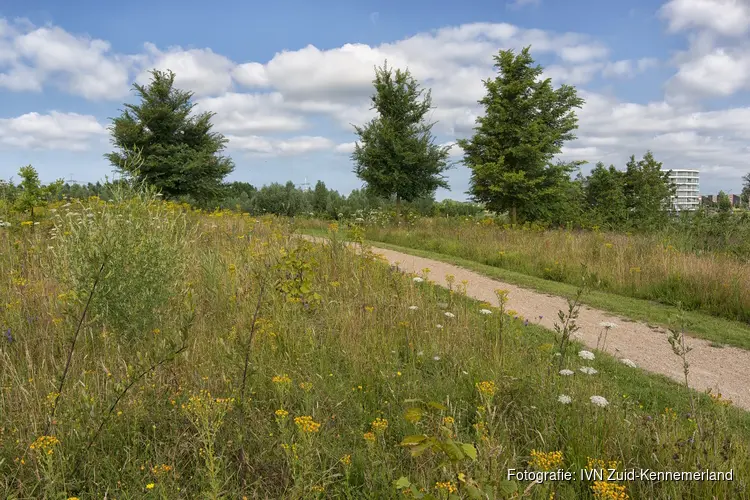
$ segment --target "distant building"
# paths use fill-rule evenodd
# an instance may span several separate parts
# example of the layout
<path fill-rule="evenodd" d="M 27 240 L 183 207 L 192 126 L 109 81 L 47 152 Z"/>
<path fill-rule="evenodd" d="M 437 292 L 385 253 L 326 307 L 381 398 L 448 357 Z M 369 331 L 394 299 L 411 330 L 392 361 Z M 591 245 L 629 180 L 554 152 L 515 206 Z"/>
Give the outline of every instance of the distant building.
<path fill-rule="evenodd" d="M 701 200 L 699 192 L 699 170 L 694 170 L 678 169 L 670 171 L 670 178 L 676 186 L 676 191 L 675 195 L 672 199 L 673 206 L 676 211 L 691 210 L 695 210 L 699 207 Z"/>
<path fill-rule="evenodd" d="M 701 200 L 703 204 L 708 205 L 714 205 L 718 204 L 719 196 L 718 194 L 714 195 L 703 195 Z M 741 198 L 739 195 L 731 194 L 726 194 L 732 207 L 741 207 Z"/>

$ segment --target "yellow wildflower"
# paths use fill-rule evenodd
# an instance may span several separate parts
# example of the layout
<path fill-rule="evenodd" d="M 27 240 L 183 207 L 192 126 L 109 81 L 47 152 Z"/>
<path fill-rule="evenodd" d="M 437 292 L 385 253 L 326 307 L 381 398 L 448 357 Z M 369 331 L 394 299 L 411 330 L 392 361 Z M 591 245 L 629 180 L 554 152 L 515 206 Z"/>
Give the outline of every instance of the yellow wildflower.
<path fill-rule="evenodd" d="M 387 429 L 388 425 L 388 421 L 384 419 L 377 417 L 371 424 L 372 430 L 375 432 L 383 432 Z"/>
<path fill-rule="evenodd" d="M 286 385 L 291 384 L 291 380 L 287 374 L 284 374 L 279 376 L 275 376 L 272 378 L 272 382 L 278 384 L 282 385 Z"/>
<path fill-rule="evenodd" d="M 30 449 L 36 451 L 49 455 L 53 455 L 53 448 L 61 443 L 55 436 L 39 436 L 29 447 Z"/>
<path fill-rule="evenodd" d="M 444 425 L 449 427 L 453 425 L 454 425 L 455 422 L 454 418 L 450 416 L 447 416 L 443 418 L 443 423 Z"/>
<path fill-rule="evenodd" d="M 491 398 L 496 393 L 496 387 L 494 381 L 484 381 L 476 383 L 477 389 L 481 395 L 487 398 Z"/>
<path fill-rule="evenodd" d="M 342 456 L 340 460 L 340 461 L 343 465 L 347 466 L 351 464 L 351 455 L 349 454 L 345 454 L 347 455 Z"/>
<path fill-rule="evenodd" d="M 275 414 L 278 418 L 283 419 L 287 417 L 289 412 L 283 409 L 277 409 L 275 412 Z"/>
<path fill-rule="evenodd" d="M 154 488 L 155 486 L 155 484 L 153 483 L 149 483 L 145 486 L 147 487 L 145 488 L 150 490 Z"/>
<path fill-rule="evenodd" d="M 594 494 L 594 498 L 605 500 L 627 500 L 629 497 L 626 492 L 626 487 L 617 483 L 602 481 L 595 481 L 591 488 Z"/>
<path fill-rule="evenodd" d="M 314 433 L 319 432 L 321 425 L 320 423 L 314 422 L 311 416 L 301 416 L 294 419 L 295 423 L 302 432 L 307 433 Z"/>
<path fill-rule="evenodd" d="M 299 385 L 300 388 L 307 392 L 308 392 L 313 388 L 313 384 L 310 382 L 301 382 Z"/>
<path fill-rule="evenodd" d="M 376 439 L 375 434 L 372 432 L 365 432 L 363 436 L 364 440 L 371 443 L 374 443 Z"/>
<path fill-rule="evenodd" d="M 561 451 L 544 452 L 535 450 L 531 450 L 531 455 L 530 466 L 537 470 L 544 471 L 551 471 L 560 467 L 563 462 L 563 455 Z"/>
<path fill-rule="evenodd" d="M 448 481 L 444 482 L 436 482 L 435 484 L 435 488 L 440 491 L 445 493 L 452 494 L 457 492 L 457 488 L 456 487 L 452 482 Z"/>

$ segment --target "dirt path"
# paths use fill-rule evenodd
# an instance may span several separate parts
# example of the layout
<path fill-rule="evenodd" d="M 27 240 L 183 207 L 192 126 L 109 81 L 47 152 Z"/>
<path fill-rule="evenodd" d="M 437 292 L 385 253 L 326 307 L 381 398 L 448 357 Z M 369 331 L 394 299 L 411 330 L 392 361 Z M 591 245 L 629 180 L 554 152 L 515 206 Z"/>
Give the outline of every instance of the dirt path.
<path fill-rule="evenodd" d="M 626 320 L 603 311 L 582 306 L 578 321 L 580 329 L 574 337 L 593 349 L 602 330 L 600 323 L 611 322 L 618 326 L 610 330 L 607 337 L 606 351 L 618 358 L 630 359 L 640 368 L 667 376 L 680 382 L 684 381 L 681 361 L 673 353 L 667 339 L 667 332 L 660 328 L 652 328 L 643 323 Z M 467 293 L 470 297 L 497 305 L 497 299 L 494 292 L 497 288 L 509 290 L 509 302 L 507 307 L 551 330 L 560 309 L 567 311 L 567 299 L 534 291 L 499 281 L 455 265 L 380 248 L 373 248 L 374 252 L 382 255 L 392 264 L 397 264 L 403 271 L 418 273 L 425 268 L 431 269 L 430 277 L 442 286 L 447 286 L 445 275 L 454 275 L 457 283 L 467 280 Z M 733 401 L 735 405 L 750 411 L 750 351 L 729 347 L 718 348 L 710 346 L 708 341 L 686 336 L 686 343 L 693 350 L 687 355 L 690 366 L 689 383 L 695 389 L 701 391 L 710 389 Z"/>

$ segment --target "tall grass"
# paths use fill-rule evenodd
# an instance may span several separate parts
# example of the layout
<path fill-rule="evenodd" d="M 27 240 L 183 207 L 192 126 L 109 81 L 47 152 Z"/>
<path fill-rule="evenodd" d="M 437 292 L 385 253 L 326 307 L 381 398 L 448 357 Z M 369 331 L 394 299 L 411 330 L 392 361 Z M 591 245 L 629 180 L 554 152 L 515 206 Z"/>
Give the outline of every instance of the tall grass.
<path fill-rule="evenodd" d="M 95 199 L 79 205 L 53 207 L 55 216 L 38 226 L 18 225 L 0 230 L 1 315 L 0 372 L 0 492 L 10 498 L 391 498 L 403 490 L 425 498 L 469 497 L 481 490 L 498 499 L 523 490 L 535 498 L 582 498 L 624 492 L 634 498 L 741 498 L 747 496 L 749 416 L 718 400 L 698 394 L 693 412 L 687 392 L 665 378 L 649 376 L 601 353 L 592 361 L 576 356 L 577 345 L 564 360 L 575 376 L 558 375 L 554 333 L 465 298 L 459 289 L 450 293 L 381 263 L 367 248 L 360 256 L 343 247 L 334 224 L 331 245 L 320 246 L 293 238 L 284 221 L 226 213 L 200 213 L 141 194 L 103 204 Z M 735 482 L 568 482 L 536 484 L 507 480 L 507 468 L 541 470 L 560 467 L 573 471 L 600 463 L 657 470 L 734 470 Z M 71 343 L 95 278 L 99 281 L 75 346 Z M 59 384 L 68 353 L 71 361 L 65 384 Z M 592 395 L 606 399 L 606 407 L 592 404 Z M 597 369 L 595 376 L 578 371 L 584 365 Z M 127 310 L 132 311 L 132 325 L 126 325 Z"/>
<path fill-rule="evenodd" d="M 491 219 L 479 222 L 454 219 L 422 219 L 411 225 L 368 225 L 365 232 L 368 239 L 450 255 L 555 281 L 576 284 L 580 281 L 579 268 L 583 262 L 593 274 L 592 286 L 599 290 L 674 305 L 680 303 L 686 308 L 729 319 L 750 322 L 750 264 L 733 256 L 717 253 L 697 253 L 681 251 L 669 240 L 659 235 L 607 233 L 586 231 L 544 230 L 527 227 L 515 229 L 494 224 Z"/>

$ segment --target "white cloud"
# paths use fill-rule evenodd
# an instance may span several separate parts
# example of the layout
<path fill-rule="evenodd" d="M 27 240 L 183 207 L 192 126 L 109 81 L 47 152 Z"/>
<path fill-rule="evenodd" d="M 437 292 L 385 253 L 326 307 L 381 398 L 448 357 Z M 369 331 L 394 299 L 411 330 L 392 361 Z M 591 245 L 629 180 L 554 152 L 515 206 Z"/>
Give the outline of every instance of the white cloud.
<path fill-rule="evenodd" d="M 268 84 L 268 79 L 264 65 L 256 62 L 247 63 L 238 65 L 232 70 L 232 75 L 235 80 L 242 85 L 248 87 L 266 87 Z"/>
<path fill-rule="evenodd" d="M 256 136 L 234 136 L 228 135 L 229 143 L 231 148 L 261 155 L 277 156 L 288 156 L 299 155 L 314 152 L 334 149 L 335 143 L 331 140 L 327 138 L 318 136 L 300 136 L 287 139 L 279 139 Z"/>
<path fill-rule="evenodd" d="M 41 114 L 34 112 L 29 113 L 13 118 L 0 118 L 0 147 L 26 149 L 43 149 L 81 151 L 89 149 L 91 141 L 106 135 L 107 131 L 93 116 L 74 113 L 62 113 L 54 111 L 48 114 Z"/>
<path fill-rule="evenodd" d="M 656 66 L 659 62 L 654 58 L 641 58 L 636 61 L 628 59 L 611 62 L 606 63 L 602 70 L 602 76 L 609 78 L 631 78 Z"/>
<path fill-rule="evenodd" d="M 196 101 L 196 112 L 210 111 L 216 113 L 213 122 L 217 131 L 234 135 L 297 131 L 303 129 L 306 124 L 304 118 L 298 114 L 293 114 L 286 110 L 283 96 L 278 92 L 261 94 L 233 93 L 231 92 L 219 97 L 205 98 Z"/>
<path fill-rule="evenodd" d="M 718 48 L 706 54 L 696 56 L 680 65 L 678 71 L 668 83 L 668 92 L 673 96 L 684 97 L 684 94 L 702 96 L 729 96 L 750 85 L 750 54 L 745 47 L 738 50 Z"/>
<path fill-rule="evenodd" d="M 750 7 L 746 0 L 670 0 L 661 9 L 661 15 L 669 21 L 669 29 L 674 32 L 695 28 L 707 29 L 722 35 L 731 36 L 739 36 L 745 34 L 750 28 Z"/>
<path fill-rule="evenodd" d="M 512 1 L 508 3 L 508 6 L 512 8 L 521 8 L 526 6 L 531 5 L 537 6 L 541 4 L 541 0 L 512 0 Z"/>
<path fill-rule="evenodd" d="M 58 27 L 42 27 L 20 33 L 14 30 L 10 32 L 15 61 L 23 61 L 25 66 L 16 65 L 7 76 L 6 81 L 13 81 L 23 74 L 30 76 L 34 73 L 33 78 L 39 82 L 50 81 L 68 92 L 94 100 L 121 97 L 127 93 L 128 85 L 128 66 L 129 62 L 126 58 L 111 54 L 109 42 L 84 36 L 75 36 Z"/>
<path fill-rule="evenodd" d="M 346 143 L 342 143 L 335 146 L 334 150 L 339 153 L 343 153 L 350 154 L 354 151 L 356 143 L 354 142 L 350 142 Z"/>
<path fill-rule="evenodd" d="M 224 56 L 215 53 L 210 49 L 195 49 L 185 50 L 178 46 L 170 48 L 166 51 L 162 51 L 151 43 L 146 43 L 145 48 L 148 56 L 140 62 L 143 69 L 136 78 L 136 83 L 145 84 L 150 80 L 149 69 L 171 70 L 176 74 L 175 85 L 183 89 L 192 91 L 199 96 L 220 94 L 232 89 L 232 71 L 235 65 L 232 61 Z"/>

